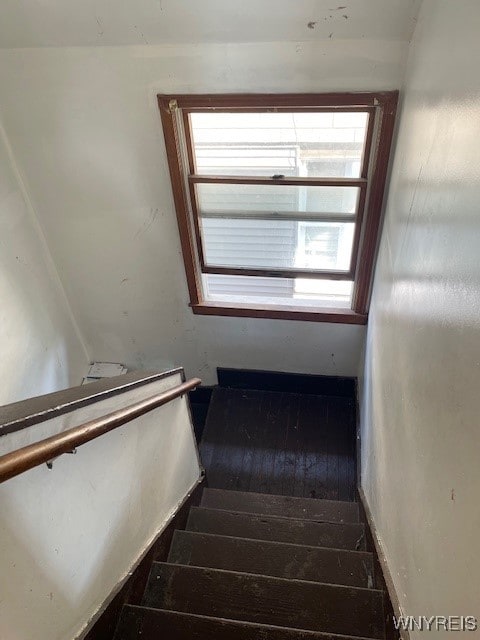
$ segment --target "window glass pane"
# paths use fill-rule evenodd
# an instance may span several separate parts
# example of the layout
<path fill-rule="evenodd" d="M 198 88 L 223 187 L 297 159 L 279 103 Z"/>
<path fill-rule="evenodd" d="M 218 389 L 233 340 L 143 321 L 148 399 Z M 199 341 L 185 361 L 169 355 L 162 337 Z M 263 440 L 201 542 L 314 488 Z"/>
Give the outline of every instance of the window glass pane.
<path fill-rule="evenodd" d="M 262 268 L 301 268 L 349 271 L 351 257 L 354 231 L 354 223 L 334 223 L 302 221 L 208 218 L 202 220 L 202 224 L 205 259 L 208 266 L 216 266 Z"/>
<path fill-rule="evenodd" d="M 216 175 L 264 175 L 283 174 L 287 176 L 328 177 L 359 177 L 369 114 L 364 112 L 320 113 L 281 112 L 273 113 L 208 113 L 191 113 L 191 127 L 197 173 Z"/>
<path fill-rule="evenodd" d="M 299 212 L 345 214 L 353 215 L 356 211 L 359 191 L 358 187 L 320 187 L 280 185 L 249 185 L 200 183 L 196 185 L 199 210 L 200 214 L 216 213 L 239 214 L 246 212 Z"/>
<path fill-rule="evenodd" d="M 220 302 L 230 302 L 248 304 L 263 304 L 301 306 L 327 306 L 341 308 L 350 308 L 353 286 L 353 281 L 338 281 L 323 279 L 304 279 L 298 278 L 292 279 L 268 277 L 232 276 L 204 274 L 203 279 L 204 296 L 206 300 Z"/>

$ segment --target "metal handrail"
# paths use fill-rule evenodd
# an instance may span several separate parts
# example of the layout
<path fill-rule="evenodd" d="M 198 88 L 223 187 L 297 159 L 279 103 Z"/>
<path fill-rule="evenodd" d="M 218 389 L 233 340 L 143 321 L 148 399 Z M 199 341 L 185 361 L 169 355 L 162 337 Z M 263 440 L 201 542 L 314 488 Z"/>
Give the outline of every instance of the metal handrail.
<path fill-rule="evenodd" d="M 82 424 L 40 441 L 13 451 L 0 457 L 0 483 L 5 481 L 35 467 L 48 462 L 60 455 L 71 452 L 78 447 L 143 415 L 148 412 L 165 404 L 183 395 L 201 384 L 201 379 L 193 378 L 184 383 L 151 397 Z"/>

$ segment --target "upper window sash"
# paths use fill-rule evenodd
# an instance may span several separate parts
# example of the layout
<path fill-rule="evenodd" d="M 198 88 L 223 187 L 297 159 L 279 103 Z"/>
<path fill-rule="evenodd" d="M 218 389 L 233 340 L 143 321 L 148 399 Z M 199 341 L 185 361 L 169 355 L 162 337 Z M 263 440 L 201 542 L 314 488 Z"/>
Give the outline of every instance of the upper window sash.
<path fill-rule="evenodd" d="M 249 264 L 223 264 L 207 259 L 206 241 L 205 220 L 215 218 L 226 220 L 276 220 L 334 222 L 355 223 L 362 218 L 367 184 L 366 178 L 370 151 L 371 130 L 373 126 L 373 114 L 371 109 L 359 107 L 338 110 L 322 108 L 299 109 L 291 106 L 281 109 L 269 110 L 272 117 L 263 122 L 273 128 L 273 135 L 268 135 L 271 129 L 262 130 L 254 119 L 236 118 L 245 114 L 245 109 L 185 109 L 182 114 L 188 161 L 188 185 L 195 230 L 197 249 L 202 273 L 280 277 L 300 277 L 313 278 L 326 275 L 339 279 L 352 280 L 355 275 L 355 263 L 360 235 L 355 229 L 348 268 L 337 269 L 325 268 L 302 268 L 292 265 L 284 269 L 277 265 L 262 266 Z M 308 125 L 303 139 L 308 141 L 308 134 L 313 131 L 342 134 L 346 131 L 355 137 L 345 142 L 346 148 L 357 148 L 354 160 L 358 161 L 360 168 L 358 177 L 284 175 L 275 170 L 272 175 L 256 175 L 255 166 L 251 170 L 251 175 L 239 175 L 230 174 L 227 167 L 222 175 L 197 174 L 197 152 L 199 148 L 227 148 L 222 132 L 234 138 L 232 145 L 233 157 L 241 147 L 242 129 L 238 133 L 238 125 L 248 130 L 248 135 L 259 138 L 265 142 L 267 150 L 289 149 L 289 145 L 280 146 L 274 135 L 292 135 L 292 118 L 297 113 L 301 114 L 295 125 Z M 261 211 L 243 210 L 240 202 L 237 210 L 225 211 L 220 210 L 212 211 L 202 206 L 201 190 L 203 185 L 237 185 L 240 192 L 242 188 L 256 185 L 258 189 L 257 198 L 263 193 L 272 193 L 272 187 L 278 195 L 287 187 L 305 188 L 312 194 L 318 189 L 320 193 L 339 189 L 354 191 L 356 204 L 352 211 L 306 211 L 302 208 L 292 206 L 290 211 L 278 211 L 275 206 Z M 219 142 L 212 140 L 208 126 L 213 120 L 207 117 L 200 121 L 200 133 L 192 130 L 192 119 L 196 114 L 213 115 L 215 128 L 220 130 Z M 344 116 L 359 114 L 349 124 Z M 319 113 L 325 114 L 326 120 L 320 121 L 314 116 Z M 258 109 L 248 109 L 254 116 L 264 112 Z M 322 141 L 312 144 L 314 150 L 322 147 Z M 218 119 L 217 113 L 226 113 L 228 117 Z M 255 151 L 248 160 L 256 160 Z M 196 144 L 195 136 L 200 137 L 200 143 Z M 330 141 L 330 146 L 338 144 Z"/>

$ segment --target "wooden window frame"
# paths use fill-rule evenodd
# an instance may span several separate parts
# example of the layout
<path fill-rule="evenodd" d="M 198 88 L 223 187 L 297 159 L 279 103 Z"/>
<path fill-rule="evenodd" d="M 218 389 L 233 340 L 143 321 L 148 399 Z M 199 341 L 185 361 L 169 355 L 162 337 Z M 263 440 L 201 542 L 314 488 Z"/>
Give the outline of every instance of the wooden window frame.
<path fill-rule="evenodd" d="M 194 314 L 284 319 L 361 324 L 367 323 L 372 280 L 381 221 L 385 188 L 399 91 L 381 92 L 304 94 L 223 94 L 157 95 L 165 139 L 168 162 L 191 306 Z M 207 266 L 204 259 L 198 214 L 196 207 L 195 184 L 204 183 L 255 184 L 273 185 L 279 183 L 288 185 L 333 186 L 352 186 L 360 188 L 350 270 L 340 272 L 304 269 L 256 269 Z M 280 180 L 270 177 L 196 175 L 189 117 L 192 112 L 209 110 L 220 112 L 332 111 L 337 112 L 361 111 L 370 113 L 361 168 L 360 178 L 339 178 L 287 177 Z M 250 276 L 320 278 L 354 281 L 351 309 L 311 306 L 243 304 L 210 301 L 204 299 L 201 279 L 202 273 Z M 351 221 L 345 215 L 342 221 Z"/>

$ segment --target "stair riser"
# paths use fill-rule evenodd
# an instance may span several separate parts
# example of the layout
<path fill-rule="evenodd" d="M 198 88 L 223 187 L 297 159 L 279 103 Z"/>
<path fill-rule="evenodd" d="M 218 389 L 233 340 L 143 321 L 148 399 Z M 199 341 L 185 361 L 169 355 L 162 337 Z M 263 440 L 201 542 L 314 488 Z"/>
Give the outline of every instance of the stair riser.
<path fill-rule="evenodd" d="M 295 544 L 334 548 L 338 549 L 365 550 L 364 524 L 349 524 L 314 522 L 290 519 L 284 519 L 258 515 L 237 513 L 199 508 L 192 508 L 187 525 L 187 530 L 230 536 L 290 543 Z"/>
<path fill-rule="evenodd" d="M 143 605 L 216 617 L 347 635 L 357 635 L 375 638 L 384 638 L 382 593 L 371 590 L 278 579 L 261 576 L 158 563 L 154 563 L 144 598 Z"/>
<path fill-rule="evenodd" d="M 176 530 L 168 560 L 172 563 L 206 567 L 278 577 L 369 588 L 373 587 L 373 562 L 371 554 L 352 551 L 333 550 L 221 536 Z"/>
<path fill-rule="evenodd" d="M 216 618 L 211 618 L 170 611 L 150 609 L 133 606 L 126 606 L 123 610 L 117 631 L 114 640 L 163 640 L 167 638 L 171 640 L 363 640 L 357 638 L 290 629 L 259 625 L 246 622 L 224 620 Z"/>
<path fill-rule="evenodd" d="M 225 510 L 304 519 L 316 519 L 334 522 L 359 522 L 358 504 L 351 502 L 342 502 L 323 500 L 316 500 L 305 498 L 295 498 L 287 496 L 275 496 L 266 494 L 250 493 L 235 491 L 226 491 L 218 489 L 206 488 L 202 495 L 201 506 L 205 507 Z"/>

